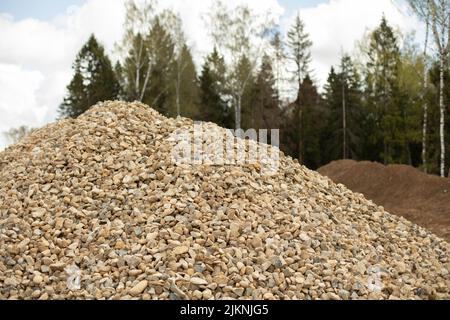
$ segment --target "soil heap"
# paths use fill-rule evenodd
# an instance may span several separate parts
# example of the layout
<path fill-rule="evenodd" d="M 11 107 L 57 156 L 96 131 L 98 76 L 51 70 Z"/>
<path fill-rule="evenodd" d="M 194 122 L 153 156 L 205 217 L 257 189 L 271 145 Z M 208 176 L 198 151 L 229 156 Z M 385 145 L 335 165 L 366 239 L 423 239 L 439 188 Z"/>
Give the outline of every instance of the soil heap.
<path fill-rule="evenodd" d="M 376 204 L 381 205 L 389 212 L 403 217 L 430 230 L 447 241 L 450 241 L 450 179 L 426 174 L 413 167 L 405 165 L 384 165 L 374 162 L 347 160 L 339 160 L 331 163 L 319 169 L 319 173 L 323 174 L 337 183 L 342 183 L 355 192 L 360 192 L 368 199 L 373 200 Z"/>

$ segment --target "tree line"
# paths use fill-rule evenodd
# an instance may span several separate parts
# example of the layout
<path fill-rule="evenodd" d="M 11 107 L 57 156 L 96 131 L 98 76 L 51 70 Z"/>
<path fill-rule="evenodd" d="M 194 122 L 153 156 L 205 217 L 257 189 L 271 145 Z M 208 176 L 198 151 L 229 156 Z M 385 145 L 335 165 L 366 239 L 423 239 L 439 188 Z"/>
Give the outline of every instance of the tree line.
<path fill-rule="evenodd" d="M 372 160 L 386 164 L 399 163 L 411 165 L 430 173 L 444 175 L 450 169 L 450 160 L 444 156 L 450 150 L 449 131 L 450 74 L 449 69 L 449 19 L 445 16 L 449 11 L 450 1 L 410 1 L 411 12 L 425 21 L 427 34 L 424 46 L 416 44 L 411 35 L 401 35 L 383 15 L 377 27 L 362 38 L 355 56 L 343 53 L 339 64 L 331 67 L 325 84 L 321 90 L 317 86 L 311 66 L 311 40 L 299 13 L 285 35 L 281 34 L 269 13 L 258 15 L 244 4 L 230 11 L 221 1 L 216 1 L 205 18 L 214 46 L 197 71 L 191 49 L 187 42 L 180 17 L 171 10 L 157 10 L 157 2 L 149 1 L 139 4 L 127 1 L 124 38 L 116 47 L 121 57 L 114 65 L 93 34 L 78 54 L 73 65 L 74 75 L 67 88 L 67 93 L 59 109 L 60 117 L 76 117 L 98 101 L 116 99 L 144 102 L 168 117 L 184 116 L 197 120 L 214 122 L 223 127 L 237 129 L 280 129 L 280 149 L 314 170 L 336 159 Z M 287 87 L 294 92 L 290 100 L 284 99 Z M 434 35 L 434 45 L 430 44 L 430 36 Z"/>

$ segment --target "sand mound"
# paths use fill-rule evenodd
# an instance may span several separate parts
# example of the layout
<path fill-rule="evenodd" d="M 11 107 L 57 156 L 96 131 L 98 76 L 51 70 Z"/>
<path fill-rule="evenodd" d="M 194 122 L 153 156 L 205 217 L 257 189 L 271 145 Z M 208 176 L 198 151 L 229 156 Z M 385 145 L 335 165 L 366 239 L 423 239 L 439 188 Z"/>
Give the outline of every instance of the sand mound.
<path fill-rule="evenodd" d="M 391 165 L 385 166 L 381 164 L 372 162 L 357 162 L 350 160 L 342 160 L 333 162 L 319 169 L 320 173 L 330 178 L 337 183 L 342 183 L 352 190 L 364 194 L 366 198 L 371 199 L 376 203 L 385 207 L 387 211 L 404 217 L 409 220 L 430 230 L 448 241 L 450 240 L 450 179 L 426 174 L 412 167 L 404 165 Z"/>
<path fill-rule="evenodd" d="M 261 174 L 262 163 L 237 165 L 212 165 L 174 164 L 171 154 L 177 143 L 172 134 L 180 128 L 191 133 L 193 124 L 189 119 L 167 119 L 148 107 L 138 103 L 107 102 L 96 105 L 76 120 L 64 120 L 37 131 L 21 142 L 0 153 L 0 298 L 66 299 L 70 298 L 145 299 L 304 299 L 429 298 L 449 298 L 448 243 L 402 218 L 391 215 L 364 198 L 281 155 L 278 171 L 274 174 Z M 209 123 L 207 128 L 225 131 Z"/>

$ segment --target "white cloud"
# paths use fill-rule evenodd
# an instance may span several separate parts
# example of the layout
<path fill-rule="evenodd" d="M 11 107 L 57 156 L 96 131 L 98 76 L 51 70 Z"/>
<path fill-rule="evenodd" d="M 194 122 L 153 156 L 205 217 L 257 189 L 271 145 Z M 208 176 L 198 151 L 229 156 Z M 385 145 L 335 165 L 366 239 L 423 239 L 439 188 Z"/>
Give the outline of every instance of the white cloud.
<path fill-rule="evenodd" d="M 49 21 L 42 21 L 34 19 L 15 20 L 10 15 L 0 14 L 0 149 L 2 145 L 1 132 L 20 125 L 39 126 L 55 119 L 57 109 L 65 93 L 65 88 L 72 75 L 71 66 L 76 54 L 91 33 L 95 34 L 111 55 L 114 51 L 114 45 L 122 36 L 122 27 L 125 13 L 123 0 L 87 0 L 83 5 L 70 7 L 66 12 Z M 401 15 L 392 4 L 390 0 L 332 0 L 328 3 L 300 11 L 314 43 L 313 52 L 315 75 L 321 84 L 326 77 L 330 65 L 337 63 L 341 47 L 347 51 L 352 49 L 355 40 L 359 39 L 367 28 L 372 28 L 378 24 L 383 11 L 389 20 L 404 29 L 412 28 L 416 22 Z M 159 2 L 165 7 L 171 7 L 181 14 L 189 43 L 193 49 L 195 60 L 200 63 L 203 56 L 211 50 L 212 44 L 202 18 L 213 3 L 213 0 L 164 0 Z M 232 0 L 225 2 L 231 6 L 244 2 L 260 13 L 269 10 L 276 16 L 282 16 L 283 9 L 276 0 Z M 281 21 L 282 29 L 286 30 L 295 14 L 291 12 Z"/>
<path fill-rule="evenodd" d="M 44 76 L 38 71 L 29 71 L 15 65 L 0 63 L 0 106 L 1 116 L 0 129 L 1 133 L 11 127 L 17 127 L 21 125 L 30 125 L 34 126 L 43 124 L 45 115 L 43 116 L 45 110 L 37 109 L 30 109 L 29 106 L 37 106 L 36 96 L 40 86 L 44 80 Z M 3 136 L 0 139 L 0 148 L 3 148 L 6 142 Z"/>
<path fill-rule="evenodd" d="M 11 15 L 0 14 L 0 115 L 0 149 L 7 143 L 1 133 L 11 128 L 23 125 L 37 127 L 54 120 L 57 114 L 57 107 L 61 102 L 65 93 L 65 88 L 69 81 L 72 73 L 71 66 L 76 54 L 93 31 L 108 51 L 112 51 L 115 43 L 121 36 L 124 13 L 123 1 L 97 0 L 89 0 L 80 7 L 71 7 L 63 14 L 50 21 L 42 21 L 34 19 L 27 19 L 15 21 Z"/>
<path fill-rule="evenodd" d="M 390 24 L 402 31 L 409 31 L 413 30 L 420 25 L 417 20 L 401 13 L 407 11 L 403 4 L 395 5 L 392 0 L 332 0 L 327 3 L 321 4 L 315 7 L 303 9 L 298 7 L 300 14 L 305 23 L 307 32 L 309 33 L 313 42 L 312 52 L 313 60 L 312 67 L 316 79 L 319 83 L 319 85 L 323 85 L 327 77 L 330 67 L 339 63 L 339 59 L 341 55 L 341 49 L 345 52 L 349 52 L 353 51 L 356 41 L 361 39 L 366 31 L 373 29 L 379 25 L 382 16 L 384 13 Z M 287 30 L 292 22 L 296 14 L 293 12 L 283 20 L 282 25 L 283 30 Z"/>

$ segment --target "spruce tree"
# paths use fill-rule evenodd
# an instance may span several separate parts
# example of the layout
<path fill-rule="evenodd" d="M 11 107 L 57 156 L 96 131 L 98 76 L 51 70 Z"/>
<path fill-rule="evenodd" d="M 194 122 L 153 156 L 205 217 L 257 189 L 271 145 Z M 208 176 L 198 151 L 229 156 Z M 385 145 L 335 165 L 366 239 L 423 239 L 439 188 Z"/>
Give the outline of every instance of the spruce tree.
<path fill-rule="evenodd" d="M 170 102 L 169 115 L 173 117 L 177 117 L 178 111 L 180 116 L 195 119 L 199 118 L 199 102 L 200 96 L 199 82 L 197 78 L 196 68 L 193 59 L 192 55 L 188 46 L 184 44 L 180 54 L 181 56 L 179 60 L 182 62 L 182 66 L 181 71 L 176 64 L 174 69 L 173 67 L 170 82 L 171 86 L 170 95 Z M 177 105 L 177 100 L 178 98 L 179 111 Z"/>
<path fill-rule="evenodd" d="M 341 60 L 340 69 L 337 73 L 334 67 L 331 68 L 326 85 L 325 83 L 324 105 L 326 109 L 327 119 L 323 134 L 324 142 L 323 146 L 324 160 L 327 163 L 334 160 L 345 158 L 358 159 L 360 155 L 360 143 L 363 138 L 361 135 L 361 121 L 363 118 L 362 97 L 360 77 L 350 57 L 345 54 Z"/>
<path fill-rule="evenodd" d="M 255 81 L 255 77 L 252 71 L 252 67 L 250 59 L 244 54 L 239 61 L 237 67 L 234 72 L 234 79 L 242 83 L 246 82 L 246 85 L 241 93 L 239 98 L 241 102 L 233 104 L 235 109 L 237 105 L 240 105 L 241 115 L 241 124 L 240 129 L 246 130 L 251 128 L 255 128 L 255 112 L 254 105 Z M 236 95 L 233 99 L 237 99 Z"/>
<path fill-rule="evenodd" d="M 117 98 L 120 89 L 118 81 L 109 59 L 102 45 L 98 43 L 94 35 L 91 35 L 88 41 L 82 48 L 78 54 L 73 65 L 74 73 L 73 78 L 67 88 L 67 94 L 59 108 L 59 115 L 62 117 L 77 117 L 85 111 L 91 106 L 100 101 L 112 100 Z"/>
<path fill-rule="evenodd" d="M 263 55 L 261 67 L 256 79 L 255 88 L 255 99 L 253 105 L 254 112 L 253 113 L 255 121 L 255 129 L 279 129 L 279 123 L 280 109 L 278 108 L 279 102 L 278 93 L 276 88 L 276 84 L 271 61 L 268 55 Z"/>
<path fill-rule="evenodd" d="M 324 111 L 321 99 L 316 87 L 307 73 L 300 86 L 300 89 L 297 96 L 297 100 L 284 110 L 283 116 L 282 129 L 282 150 L 288 154 L 299 160 L 299 162 L 307 166 L 312 169 L 316 169 L 325 163 L 321 160 L 322 146 L 320 145 L 324 124 Z"/>
<path fill-rule="evenodd" d="M 157 16 L 154 24 L 147 40 L 149 42 L 148 47 L 149 63 L 151 66 L 148 70 L 149 74 L 148 81 L 144 81 L 144 87 L 148 90 L 141 100 L 143 102 L 154 108 L 166 116 L 170 116 L 170 92 L 172 84 L 171 81 L 171 75 L 173 74 L 174 62 L 174 43 L 170 35 Z"/>
<path fill-rule="evenodd" d="M 226 68 L 224 58 L 219 53 L 215 47 L 213 52 L 206 57 L 200 76 L 200 102 L 201 108 L 199 114 L 199 119 L 205 121 L 213 122 L 225 128 L 232 128 L 234 123 L 232 110 L 229 106 L 229 102 L 230 96 L 226 88 Z"/>
<path fill-rule="evenodd" d="M 309 34 L 306 32 L 304 23 L 301 18 L 298 11 L 294 22 L 287 34 L 288 38 L 287 44 L 289 51 L 289 56 L 290 60 L 294 63 L 295 67 L 294 74 L 294 80 L 299 87 L 304 78 L 309 72 L 309 65 L 311 61 L 311 54 L 310 49 L 312 46 L 312 42 L 309 37 Z"/>
<path fill-rule="evenodd" d="M 373 117 L 369 120 L 373 123 L 367 123 L 367 127 L 373 128 L 373 132 L 368 136 L 371 144 L 366 147 L 374 153 L 370 155 L 378 161 L 382 161 L 386 164 L 394 161 L 397 146 L 396 137 L 396 129 L 400 116 L 398 108 L 398 100 L 394 99 L 398 96 L 398 75 L 400 63 L 400 51 L 397 38 L 392 28 L 387 22 L 386 18 L 383 16 L 381 23 L 371 34 L 368 55 L 368 61 L 366 65 L 366 77 L 368 108 Z"/>

